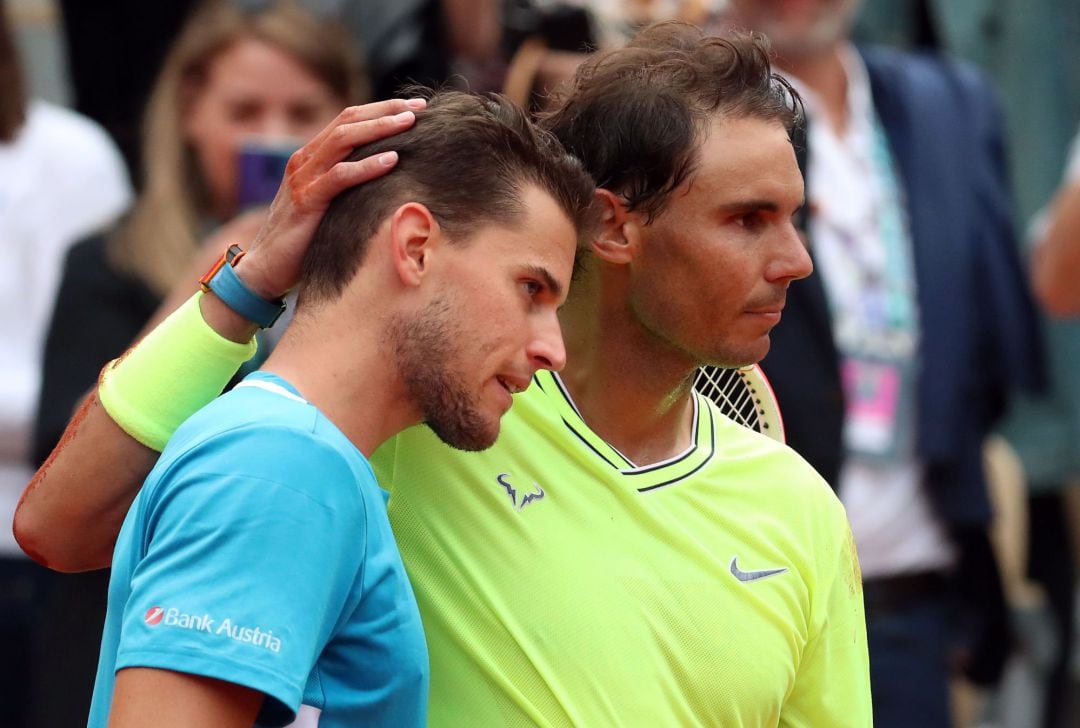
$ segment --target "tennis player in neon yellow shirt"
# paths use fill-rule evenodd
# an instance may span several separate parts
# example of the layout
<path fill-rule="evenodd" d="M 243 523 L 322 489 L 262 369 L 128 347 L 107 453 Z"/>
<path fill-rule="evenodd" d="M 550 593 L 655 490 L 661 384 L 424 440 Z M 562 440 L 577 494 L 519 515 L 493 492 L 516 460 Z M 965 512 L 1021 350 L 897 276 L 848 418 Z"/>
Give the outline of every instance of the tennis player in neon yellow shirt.
<path fill-rule="evenodd" d="M 766 48 L 752 38 L 707 39 L 690 26 L 666 25 L 645 30 L 628 48 L 590 59 L 544 124 L 582 161 L 597 183 L 604 228 L 590 246 L 561 315 L 568 364 L 560 374 L 508 375 L 491 383 L 518 393 L 495 445 L 481 454 L 450 451 L 425 426 L 407 430 L 375 453 L 372 462 L 389 498 L 389 514 L 421 611 L 431 662 L 430 724 L 437 726 L 708 726 L 861 728 L 872 723 L 866 641 L 858 563 L 842 506 L 823 480 L 792 450 L 726 420 L 691 389 L 693 373 L 699 364 L 743 365 L 763 358 L 790 284 L 812 272 L 810 259 L 790 220 L 803 202 L 803 185 L 789 136 L 796 106 L 784 84 L 771 75 Z M 101 461 L 107 453 L 139 471 L 152 458 L 124 437 L 92 401 L 85 418 L 21 507 L 16 524 L 24 541 L 55 566 L 73 570 L 98 565 L 99 544 L 53 536 L 120 520 L 139 483 Z M 312 226 L 281 215 L 236 272 L 258 291 L 282 292 L 295 283 L 295 258 Z M 182 335 L 169 335 L 175 347 L 148 376 L 176 385 L 169 361 L 189 378 L 210 370 L 201 357 L 185 356 Z M 438 426 L 473 415 L 449 382 L 441 403 L 454 413 Z M 243 328 L 217 318 L 217 331 L 232 337 Z M 543 283 L 525 277 L 527 290 Z"/>
<path fill-rule="evenodd" d="M 693 396 L 693 445 L 672 461 L 637 468 L 585 425 L 557 375 L 541 371 L 503 419 L 499 441 L 488 452 L 463 454 L 450 451 L 425 427 L 410 428 L 378 452 L 373 462 L 380 483 L 391 491 L 389 514 L 422 614 L 431 662 L 430 724 L 440 726 L 869 726 L 870 711 L 860 575 L 842 507 L 818 475 L 788 448 L 724 418 L 704 396 Z"/>

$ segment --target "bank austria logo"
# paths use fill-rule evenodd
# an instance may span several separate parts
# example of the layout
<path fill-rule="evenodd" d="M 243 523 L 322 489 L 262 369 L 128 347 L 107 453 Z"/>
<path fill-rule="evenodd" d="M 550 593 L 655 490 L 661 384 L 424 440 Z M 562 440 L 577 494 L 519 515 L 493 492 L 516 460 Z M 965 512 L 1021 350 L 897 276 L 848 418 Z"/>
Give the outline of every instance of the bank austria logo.
<path fill-rule="evenodd" d="M 228 617 L 219 622 L 207 613 L 199 615 L 185 613 L 174 607 L 168 608 L 153 606 L 144 614 L 144 621 L 149 627 L 163 626 L 188 630 L 225 638 L 238 642 L 269 650 L 278 654 L 281 649 L 281 639 L 273 634 L 272 630 L 264 630 L 257 626 L 251 627 L 238 624 Z"/>

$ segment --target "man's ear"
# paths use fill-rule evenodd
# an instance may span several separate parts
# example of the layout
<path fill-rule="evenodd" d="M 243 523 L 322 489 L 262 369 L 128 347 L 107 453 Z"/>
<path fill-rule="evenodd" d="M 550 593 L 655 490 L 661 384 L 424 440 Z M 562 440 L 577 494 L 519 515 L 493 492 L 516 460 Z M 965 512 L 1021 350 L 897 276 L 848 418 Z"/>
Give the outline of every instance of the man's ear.
<path fill-rule="evenodd" d="M 399 207 L 393 214 L 390 221 L 390 238 L 393 264 L 403 284 L 413 286 L 418 285 L 428 268 L 430 254 L 439 243 L 442 237 L 441 229 L 429 209 L 421 203 L 409 202 Z"/>
<path fill-rule="evenodd" d="M 601 211 L 601 225 L 599 233 L 592 242 L 592 249 L 595 255 L 606 262 L 614 264 L 627 264 L 635 258 L 640 248 L 640 225 L 639 216 L 628 211 L 624 199 L 604 188 L 597 188 L 595 195 L 596 201 Z"/>

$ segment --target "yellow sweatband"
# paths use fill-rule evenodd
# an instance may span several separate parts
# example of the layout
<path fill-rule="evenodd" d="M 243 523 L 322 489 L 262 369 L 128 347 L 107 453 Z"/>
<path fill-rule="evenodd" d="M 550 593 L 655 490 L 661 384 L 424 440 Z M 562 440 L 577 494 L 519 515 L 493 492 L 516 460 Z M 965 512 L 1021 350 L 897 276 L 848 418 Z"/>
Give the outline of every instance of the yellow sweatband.
<path fill-rule="evenodd" d="M 183 421 L 220 394 L 241 365 L 256 353 L 255 340 L 241 344 L 226 339 L 213 330 L 202 317 L 200 302 L 203 293 L 199 291 L 124 355 L 106 365 L 102 373 L 98 388 L 100 402 L 111 418 L 126 432 L 139 442 L 159 452 Z"/>

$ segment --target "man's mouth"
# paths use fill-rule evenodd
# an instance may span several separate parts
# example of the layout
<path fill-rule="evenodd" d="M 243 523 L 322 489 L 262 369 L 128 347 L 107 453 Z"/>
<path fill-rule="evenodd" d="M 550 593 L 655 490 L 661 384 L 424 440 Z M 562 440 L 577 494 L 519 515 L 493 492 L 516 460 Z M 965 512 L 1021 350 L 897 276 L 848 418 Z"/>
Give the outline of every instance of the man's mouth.
<path fill-rule="evenodd" d="M 512 394 L 516 394 L 526 390 L 531 379 L 523 379 L 516 377 L 497 375 L 496 379 L 502 387 Z"/>

